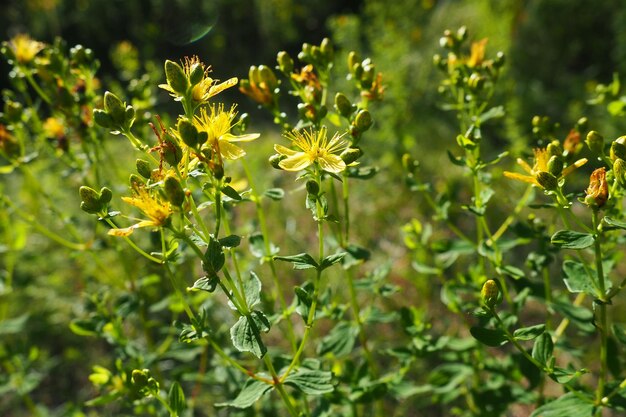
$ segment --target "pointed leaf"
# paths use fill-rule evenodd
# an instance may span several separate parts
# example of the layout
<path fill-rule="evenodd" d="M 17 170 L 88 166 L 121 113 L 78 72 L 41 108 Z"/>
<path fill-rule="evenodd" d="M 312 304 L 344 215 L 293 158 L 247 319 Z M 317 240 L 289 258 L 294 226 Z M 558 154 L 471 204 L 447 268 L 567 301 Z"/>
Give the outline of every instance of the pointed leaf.
<path fill-rule="evenodd" d="M 262 312 L 258 311 L 252 311 L 249 315 L 241 316 L 235 324 L 230 330 L 232 343 L 239 351 L 247 351 L 252 353 L 259 358 L 263 357 L 268 350 L 261 339 L 261 332 L 267 333 L 270 328 L 270 323 Z"/>
<path fill-rule="evenodd" d="M 319 266 L 312 256 L 306 253 L 302 253 L 297 255 L 285 256 L 275 256 L 273 260 L 279 260 L 289 262 L 293 264 L 294 269 L 300 269 L 317 268 Z"/>
<path fill-rule="evenodd" d="M 198 279 L 194 283 L 192 287 L 188 288 L 188 290 L 201 290 L 206 291 L 210 293 L 214 292 L 219 282 L 219 280 L 216 274 L 210 277 L 206 276 Z"/>
<path fill-rule="evenodd" d="M 235 189 L 228 185 L 227 185 L 222 188 L 222 193 L 234 200 L 238 201 L 242 201 L 242 197 Z"/>
<path fill-rule="evenodd" d="M 579 293 L 583 292 L 597 298 L 597 292 L 592 279 L 587 272 L 583 264 L 575 261 L 567 260 L 563 264 L 564 281 L 569 291 L 573 293 Z"/>
<path fill-rule="evenodd" d="M 300 368 L 299 370 L 290 374 L 285 380 L 285 384 L 293 386 L 302 392 L 307 395 L 320 395 L 334 391 L 334 387 L 331 382 L 332 380 L 332 373 L 330 372 Z"/>
<path fill-rule="evenodd" d="M 516 329 L 513 335 L 517 340 L 531 340 L 535 338 L 544 333 L 545 329 L 545 324 L 540 324 L 538 325 Z"/>
<path fill-rule="evenodd" d="M 306 320 L 308 319 L 309 311 L 312 303 L 312 299 L 310 295 L 305 288 L 300 287 L 296 287 L 294 289 L 297 299 L 297 303 L 296 312 L 302 316 Z"/>
<path fill-rule="evenodd" d="M 358 327 L 356 327 L 349 322 L 341 322 L 333 328 L 322 340 L 318 348 L 318 354 L 323 355 L 331 353 L 337 357 L 345 356 L 351 352 L 354 346 L 356 338 L 359 333 Z"/>
<path fill-rule="evenodd" d="M 175 412 L 174 416 L 177 417 L 183 412 L 186 407 L 185 396 L 181 386 L 178 382 L 174 382 L 171 387 L 168 397 L 168 401 L 171 409 Z"/>
<path fill-rule="evenodd" d="M 339 253 L 327 256 L 324 258 L 319 266 L 320 271 L 325 269 L 340 261 L 345 257 L 347 253 L 346 252 L 342 252 L 340 253 Z"/>
<path fill-rule="evenodd" d="M 499 329 L 491 329 L 480 327 L 475 326 L 470 328 L 470 332 L 475 339 L 488 346 L 496 347 L 505 344 L 508 340 L 505 332 Z"/>
<path fill-rule="evenodd" d="M 574 393 L 570 392 L 553 401 L 545 404 L 535 410 L 529 417 L 592 417 L 594 414 L 594 406 L 591 399 L 587 400 L 581 398 Z"/>
<path fill-rule="evenodd" d="M 554 345 L 551 337 L 548 333 L 544 333 L 535 341 L 532 352 L 532 357 L 542 364 L 548 365 L 553 353 Z"/>
<path fill-rule="evenodd" d="M 604 229 L 613 229 L 617 228 L 626 230 L 626 222 L 616 220 L 609 217 L 604 217 L 603 221 L 608 225 L 612 227 Z"/>
<path fill-rule="evenodd" d="M 225 248 L 234 248 L 239 246 L 241 242 L 241 237 L 236 235 L 230 235 L 223 238 L 220 238 L 219 241 L 220 245 Z"/>
<path fill-rule="evenodd" d="M 594 236 L 590 234 L 577 232 L 569 230 L 560 230 L 553 235 L 551 239 L 551 243 L 560 248 L 569 249 L 573 249 L 577 250 L 586 248 L 594 244 Z"/>
<path fill-rule="evenodd" d="M 264 192 L 264 196 L 265 196 L 273 200 L 278 201 L 283 199 L 285 194 L 284 190 L 280 188 L 272 188 L 270 189 L 269 189 Z"/>
<path fill-rule="evenodd" d="M 253 379 L 248 379 L 240 392 L 235 399 L 229 402 L 225 402 L 216 404 L 214 405 L 218 407 L 224 407 L 228 406 L 242 409 L 250 407 L 264 395 L 273 389 L 273 386 L 261 381 Z"/>

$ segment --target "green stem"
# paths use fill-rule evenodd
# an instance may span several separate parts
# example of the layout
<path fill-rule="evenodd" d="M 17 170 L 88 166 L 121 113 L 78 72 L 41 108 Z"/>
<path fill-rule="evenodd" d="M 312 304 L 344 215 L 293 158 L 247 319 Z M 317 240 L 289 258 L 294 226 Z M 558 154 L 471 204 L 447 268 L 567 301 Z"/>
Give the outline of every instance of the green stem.
<path fill-rule="evenodd" d="M 597 304 L 599 312 L 599 328 L 601 340 L 600 349 L 600 364 L 601 368 L 596 393 L 596 405 L 601 406 L 607 375 L 608 366 L 607 359 L 607 350 L 608 334 L 606 304 L 606 290 L 602 259 L 602 252 L 601 241 L 602 233 L 599 227 L 599 220 L 598 209 L 593 209 L 593 227 L 596 234 L 594 241 L 595 258 L 597 275 L 598 288 L 600 292 L 599 296 L 599 300 Z"/>
<path fill-rule="evenodd" d="M 298 417 L 300 414 L 293 404 L 291 396 L 286 392 L 284 388 L 283 383 L 277 374 L 269 355 L 264 356 L 264 362 L 273 378 L 273 384 L 280 396 L 283 402 L 286 406 L 289 412 L 292 417 Z"/>
<path fill-rule="evenodd" d="M 215 201 L 215 212 L 216 220 L 214 238 L 217 239 L 219 235 L 220 228 L 221 222 L 221 211 L 222 207 L 221 196 L 221 180 L 217 180 L 214 182 L 215 190 L 215 196 L 214 194 Z"/>
<path fill-rule="evenodd" d="M 126 236 L 121 236 L 134 250 L 147 259 L 153 262 L 160 264 L 164 264 L 166 260 L 157 258 L 149 254 L 135 244 L 130 238 Z M 118 229 L 117 225 L 109 218 L 103 218 L 113 229 Z"/>
<path fill-rule="evenodd" d="M 23 71 L 22 71 L 25 75 L 28 82 L 42 99 L 49 105 L 51 105 L 51 101 L 47 94 L 44 92 L 36 82 L 32 76 L 31 72 L 27 69 L 23 69 Z"/>

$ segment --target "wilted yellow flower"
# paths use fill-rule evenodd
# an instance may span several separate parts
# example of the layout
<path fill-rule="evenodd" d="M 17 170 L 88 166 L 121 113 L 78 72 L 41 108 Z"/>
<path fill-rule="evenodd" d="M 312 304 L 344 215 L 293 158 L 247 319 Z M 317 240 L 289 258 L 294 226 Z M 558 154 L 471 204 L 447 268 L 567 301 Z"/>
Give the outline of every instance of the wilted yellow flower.
<path fill-rule="evenodd" d="M 327 129 L 324 127 L 317 132 L 313 130 L 294 131 L 290 132 L 285 135 L 299 151 L 288 148 L 281 145 L 275 145 L 274 148 L 277 153 L 287 157 L 280 161 L 278 165 L 283 169 L 289 171 L 300 171 L 317 162 L 324 171 L 335 173 L 341 172 L 346 169 L 346 165 L 339 154 L 348 147 L 348 142 L 343 136 L 337 133 L 329 140 L 327 137 Z"/>
<path fill-rule="evenodd" d="M 8 46 L 15 56 L 18 63 L 25 64 L 33 60 L 36 55 L 45 47 L 44 43 L 33 40 L 28 34 L 18 34 L 8 42 Z"/>
<path fill-rule="evenodd" d="M 534 156 L 534 164 L 532 167 L 525 161 L 520 158 L 517 159 L 517 163 L 528 173 L 527 175 L 506 171 L 503 174 L 505 177 L 529 183 L 546 189 L 545 182 L 537 180 L 549 176 L 545 174 L 553 175 L 549 171 L 548 162 L 550 159 L 550 154 L 546 148 L 533 148 Z M 583 166 L 587 162 L 587 158 L 582 158 L 567 167 L 557 176 L 554 178 L 563 178 L 579 167 Z"/>
<path fill-rule="evenodd" d="M 479 41 L 471 43 L 471 51 L 470 56 L 467 61 L 467 65 L 472 68 L 481 65 L 484 61 L 486 45 L 489 39 L 485 38 Z"/>
<path fill-rule="evenodd" d="M 606 180 L 606 169 L 602 167 L 593 171 L 590 177 L 590 182 L 588 187 L 586 190 L 585 205 L 600 207 L 604 206 L 609 196 L 609 189 Z"/>
<path fill-rule="evenodd" d="M 231 142 L 248 142 L 256 139 L 261 135 L 257 134 L 234 135 L 230 132 L 233 127 L 233 121 L 236 116 L 235 105 L 229 111 L 225 111 L 223 104 L 217 106 L 212 105 L 209 112 L 207 109 L 201 109 L 200 115 L 195 117 L 194 123 L 199 132 L 205 131 L 208 135 L 206 145 L 212 149 L 217 148 L 222 158 L 232 160 L 242 157 L 247 153 L 242 149 Z"/>
<path fill-rule="evenodd" d="M 166 225 L 172 213 L 170 203 L 166 201 L 162 201 L 160 197 L 151 195 L 148 190 L 142 187 L 135 188 L 136 195 L 133 197 L 122 197 L 123 201 L 140 209 L 149 219 L 143 220 L 138 223 L 126 228 L 114 229 L 109 230 L 108 235 L 117 236 L 123 237 L 128 236 L 133 233 L 135 229 L 146 227 L 161 227 Z"/>

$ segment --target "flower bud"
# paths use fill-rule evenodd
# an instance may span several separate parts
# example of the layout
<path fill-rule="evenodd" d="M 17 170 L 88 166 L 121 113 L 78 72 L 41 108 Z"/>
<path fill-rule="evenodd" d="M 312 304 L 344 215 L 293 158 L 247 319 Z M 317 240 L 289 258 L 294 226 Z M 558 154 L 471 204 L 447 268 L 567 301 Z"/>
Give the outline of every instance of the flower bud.
<path fill-rule="evenodd" d="M 613 170 L 614 176 L 618 183 L 622 188 L 626 188 L 626 161 L 617 157 L 613 165 Z"/>
<path fill-rule="evenodd" d="M 589 122 L 588 118 L 586 117 L 582 117 L 577 121 L 576 125 L 576 129 L 580 132 L 583 132 L 587 130 Z"/>
<path fill-rule="evenodd" d="M 182 150 L 178 144 L 173 140 L 168 137 L 164 141 L 164 147 L 163 152 L 164 158 L 167 163 L 172 166 L 176 166 L 180 162 L 182 158 Z"/>
<path fill-rule="evenodd" d="M 621 136 L 614 141 L 611 145 L 610 152 L 610 157 L 613 161 L 618 158 L 626 160 L 626 136 Z"/>
<path fill-rule="evenodd" d="M 485 282 L 481 290 L 481 295 L 482 301 L 487 307 L 491 309 L 497 305 L 501 303 L 500 290 L 498 284 L 495 280 L 490 279 Z"/>
<path fill-rule="evenodd" d="M 4 109 L 5 117 L 10 121 L 14 122 L 20 120 L 23 110 L 23 106 L 21 103 L 9 100 L 8 99 L 5 103 Z"/>
<path fill-rule="evenodd" d="M 100 201 L 100 194 L 92 188 L 85 186 L 81 186 L 79 189 L 79 193 L 81 200 L 80 208 L 84 211 L 90 214 L 96 214 L 102 209 L 102 205 Z"/>
<path fill-rule="evenodd" d="M 168 201 L 174 205 L 178 207 L 182 206 L 185 200 L 185 193 L 178 179 L 172 176 L 168 176 L 164 182 L 164 190 Z"/>
<path fill-rule="evenodd" d="M 354 124 L 359 131 L 362 132 L 366 131 L 373 125 L 373 120 L 369 111 L 365 109 L 359 111 L 355 119 Z"/>
<path fill-rule="evenodd" d="M 548 172 L 556 177 L 560 176 L 563 170 L 564 164 L 563 158 L 557 155 L 553 155 L 549 160 L 547 164 Z"/>
<path fill-rule="evenodd" d="M 587 134 L 585 142 L 591 151 L 592 152 L 597 155 L 601 155 L 603 153 L 604 145 L 604 140 L 603 136 L 596 131 L 592 130 Z"/>
<path fill-rule="evenodd" d="M 94 109 L 93 114 L 94 120 L 96 124 L 104 128 L 112 128 L 114 123 L 112 117 L 106 111 L 102 109 Z"/>
<path fill-rule="evenodd" d="M 318 195 L 320 191 L 320 187 L 316 180 L 310 180 L 306 182 L 306 187 L 307 193 L 311 195 L 316 196 Z"/>
<path fill-rule="evenodd" d="M 113 122 L 118 125 L 123 125 L 126 119 L 125 111 L 125 107 L 122 101 L 114 94 L 108 91 L 104 94 L 104 108 L 107 113 L 111 116 Z"/>
<path fill-rule="evenodd" d="M 130 126 L 134 120 L 135 116 L 135 112 L 134 108 L 130 105 L 127 105 L 125 111 L 125 123 L 129 125 Z"/>
<path fill-rule="evenodd" d="M 210 166 L 210 169 L 216 179 L 220 180 L 224 177 L 224 173 L 225 174 L 223 165 L 215 163 Z"/>
<path fill-rule="evenodd" d="M 352 73 L 355 66 L 360 64 L 360 59 L 358 55 L 355 51 L 351 51 L 348 55 L 348 68 Z"/>
<path fill-rule="evenodd" d="M 282 169 L 279 164 L 282 160 L 286 159 L 285 155 L 276 154 L 271 156 L 270 155 L 269 161 L 272 167 L 279 170 L 283 170 Z"/>
<path fill-rule="evenodd" d="M 174 92 L 182 95 L 186 93 L 187 89 L 189 86 L 189 82 L 186 76 L 182 67 L 177 63 L 170 60 L 165 60 L 165 73 L 167 82 Z"/>
<path fill-rule="evenodd" d="M 472 90 L 476 91 L 480 91 L 483 87 L 485 83 L 485 78 L 481 76 L 476 73 L 472 73 L 469 78 L 467 82 L 468 87 Z"/>
<path fill-rule="evenodd" d="M 136 162 L 136 168 L 138 173 L 143 177 L 147 179 L 150 179 L 152 170 L 150 166 L 149 162 L 142 159 L 137 159 Z"/>
<path fill-rule="evenodd" d="M 136 191 L 137 190 L 145 186 L 145 182 L 143 178 L 133 173 L 129 177 L 129 184 L 131 188 L 132 189 Z"/>
<path fill-rule="evenodd" d="M 147 387 L 150 374 L 148 369 L 146 369 L 140 370 L 136 369 L 132 371 L 132 375 L 131 379 L 133 384 L 140 390 L 146 387 Z"/>
<path fill-rule="evenodd" d="M 274 73 L 269 66 L 261 65 L 258 68 L 259 74 L 261 81 L 265 83 L 268 87 L 271 92 L 278 86 L 278 82 L 276 77 Z"/>
<path fill-rule="evenodd" d="M 535 177 L 540 186 L 547 190 L 556 190 L 558 187 L 558 181 L 556 177 L 552 174 L 548 172 L 540 171 Z"/>
<path fill-rule="evenodd" d="M 353 147 L 355 148 L 348 148 L 342 152 L 340 156 L 346 165 L 349 165 L 357 160 L 363 155 L 363 151 L 359 148 L 357 147 Z"/>
<path fill-rule="evenodd" d="M 177 124 L 177 129 L 180 136 L 183 142 L 188 146 L 192 148 L 196 147 L 198 143 L 198 130 L 188 118 L 180 117 Z"/>
<path fill-rule="evenodd" d="M 293 60 L 287 52 L 283 51 L 280 51 L 277 56 L 277 60 L 278 66 L 281 72 L 285 74 L 290 74 L 293 70 L 294 64 Z"/>
<path fill-rule="evenodd" d="M 556 155 L 558 156 L 562 156 L 563 152 L 563 148 L 558 140 L 555 140 L 551 142 L 551 143 L 547 145 L 546 149 L 548 153 L 548 155 L 552 156 Z"/>
<path fill-rule="evenodd" d="M 113 195 L 111 190 L 110 189 L 106 187 L 102 187 L 100 191 L 100 196 L 99 200 L 101 204 L 103 207 L 108 204 L 111 200 Z"/>
<path fill-rule="evenodd" d="M 259 69 L 258 67 L 253 65 L 254 66 L 250 66 L 248 74 L 248 78 L 251 85 L 259 85 L 262 81 L 260 75 Z"/>
<path fill-rule="evenodd" d="M 352 105 L 347 97 L 342 93 L 337 93 L 335 97 L 335 108 L 344 118 L 349 118 L 353 110 Z"/>
<path fill-rule="evenodd" d="M 501 51 L 500 51 L 496 54 L 496 58 L 494 59 L 493 66 L 497 69 L 501 68 L 505 63 L 506 59 L 505 54 Z"/>
<path fill-rule="evenodd" d="M 321 43 L 320 46 L 320 50 L 324 57 L 327 62 L 332 62 L 334 58 L 334 49 L 331 42 L 329 38 L 324 38 Z"/>
<path fill-rule="evenodd" d="M 191 67 L 189 71 L 189 81 L 191 85 L 191 86 L 195 86 L 203 80 L 205 75 L 205 71 L 203 65 L 199 62 L 195 62 Z"/>
<path fill-rule="evenodd" d="M 604 206 L 609 197 L 609 192 L 608 185 L 606 181 L 606 169 L 602 167 L 593 171 L 590 177 L 590 182 L 586 192 L 586 196 L 584 201 L 588 206 L 597 207 L 599 208 Z"/>

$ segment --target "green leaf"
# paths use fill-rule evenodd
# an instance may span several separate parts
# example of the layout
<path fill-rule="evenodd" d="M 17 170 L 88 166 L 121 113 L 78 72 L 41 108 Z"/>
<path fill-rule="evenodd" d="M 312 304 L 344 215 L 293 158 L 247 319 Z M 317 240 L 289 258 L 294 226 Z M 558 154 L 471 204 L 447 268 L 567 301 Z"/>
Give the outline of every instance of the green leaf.
<path fill-rule="evenodd" d="M 171 387 L 169 392 L 168 401 L 171 409 L 175 412 L 174 416 L 179 416 L 183 412 L 186 407 L 185 397 L 182 388 L 178 382 L 174 382 Z"/>
<path fill-rule="evenodd" d="M 99 334 L 97 330 L 98 324 L 95 320 L 85 319 L 75 319 L 70 322 L 69 328 L 72 332 L 80 336 L 96 336 Z M 4 328 L 6 321 L 1 323 L 0 324 L 0 335 L 9 334 L 10 326 L 8 330 Z"/>
<path fill-rule="evenodd" d="M 613 333 L 618 341 L 625 345 L 626 345 L 626 330 L 625 330 L 623 325 L 618 324 L 614 323 L 612 326 Z"/>
<path fill-rule="evenodd" d="M 305 288 L 296 286 L 294 290 L 297 298 L 297 303 L 296 312 L 302 316 L 306 320 L 308 319 L 309 311 L 312 303 L 312 299 L 310 294 Z"/>
<path fill-rule="evenodd" d="M 594 406 L 592 400 L 580 398 L 576 393 L 570 392 L 551 402 L 545 404 L 535 410 L 529 417 L 593 417 L 594 413 Z"/>
<path fill-rule="evenodd" d="M 273 389 L 273 385 L 269 385 L 264 382 L 257 380 L 251 378 L 247 380 L 242 389 L 235 399 L 229 402 L 218 403 L 214 405 L 217 407 L 233 407 L 243 409 L 251 406 L 265 394 Z"/>
<path fill-rule="evenodd" d="M 322 340 L 318 347 L 318 354 L 323 355 L 331 353 L 337 357 L 345 356 L 351 352 L 354 346 L 356 338 L 359 333 L 358 327 L 353 326 L 350 322 L 341 322 L 333 328 Z"/>
<path fill-rule="evenodd" d="M 503 107 L 504 106 L 496 106 L 498 107 L 493 107 L 483 113 L 479 116 L 479 121 L 481 124 L 489 120 L 497 118 L 501 118 L 505 116 L 505 111 Z"/>
<path fill-rule="evenodd" d="M 347 254 L 342 260 L 342 265 L 344 269 L 348 269 L 353 266 L 369 260 L 371 255 L 370 252 L 366 249 L 357 245 L 351 244 L 344 248 Z"/>
<path fill-rule="evenodd" d="M 248 315 L 241 316 L 235 324 L 230 330 L 232 343 L 238 351 L 246 351 L 250 352 L 259 358 L 263 357 L 268 350 L 261 339 L 261 332 L 267 333 L 270 329 L 270 323 L 262 312 L 258 311 L 253 311 Z"/>
<path fill-rule="evenodd" d="M 579 377 L 584 374 L 588 372 L 586 369 L 577 370 L 573 369 L 568 369 L 557 367 L 555 367 L 553 371 L 549 376 L 555 381 L 561 384 L 568 383 L 574 379 Z"/>
<path fill-rule="evenodd" d="M 586 248 L 594 244 L 594 236 L 590 234 L 577 232 L 569 230 L 560 230 L 553 235 L 551 239 L 551 243 L 560 248 L 569 249 L 573 249 L 577 250 Z"/>
<path fill-rule="evenodd" d="M 508 340 L 506 334 L 503 330 L 497 329 L 489 329 L 481 327 L 474 326 L 470 328 L 470 332 L 475 339 L 488 346 L 496 347 L 505 344 Z"/>
<path fill-rule="evenodd" d="M 273 200 L 278 201 L 283 199 L 285 194 L 284 190 L 280 188 L 272 188 L 267 190 L 266 190 L 263 195 Z"/>
<path fill-rule="evenodd" d="M 219 241 L 211 237 L 209 243 L 202 262 L 202 266 L 204 271 L 211 276 L 216 275 L 223 266 L 225 262 L 225 256 L 223 252 L 222 247 Z"/>
<path fill-rule="evenodd" d="M 507 265 L 503 267 L 497 267 L 496 269 L 498 273 L 505 274 L 515 279 L 520 279 L 525 277 L 525 273 L 520 269 L 514 266 L 510 265 Z"/>
<path fill-rule="evenodd" d="M 453 164 L 458 166 L 465 167 L 467 163 L 466 164 L 466 159 L 462 157 L 456 157 L 448 150 L 447 149 L 447 154 L 449 159 Z"/>
<path fill-rule="evenodd" d="M 272 259 L 281 261 L 292 262 L 294 269 L 300 269 L 317 268 L 319 266 L 312 256 L 306 253 L 302 253 L 297 255 L 285 256 L 276 256 Z"/>
<path fill-rule="evenodd" d="M 293 386 L 302 392 L 307 395 L 320 395 L 332 392 L 334 391 L 334 387 L 331 382 L 332 380 L 332 373 L 330 372 L 301 368 L 294 372 L 288 375 L 284 382 L 285 384 Z"/>
<path fill-rule="evenodd" d="M 597 298 L 597 292 L 591 277 L 590 277 L 582 263 L 570 260 L 566 260 L 563 264 L 564 281 L 568 290 L 573 293 L 579 293 L 583 292 Z"/>
<path fill-rule="evenodd" d="M 351 178 L 361 179 L 364 180 L 369 179 L 375 176 L 379 170 L 377 167 L 359 166 L 354 167 L 349 167 L 346 171 L 346 175 Z"/>
<path fill-rule="evenodd" d="M 241 242 L 241 237 L 236 235 L 230 235 L 223 238 L 220 238 L 218 241 L 222 247 L 227 248 L 234 248 L 239 246 Z"/>
<path fill-rule="evenodd" d="M 513 335 L 517 340 L 531 340 L 535 338 L 544 333 L 545 329 L 545 324 L 540 324 L 538 325 L 516 329 Z"/>
<path fill-rule="evenodd" d="M 249 279 L 245 280 L 243 284 L 243 290 L 248 307 L 251 308 L 258 304 L 261 298 L 260 296 L 262 285 L 260 280 L 256 274 L 251 270 Z"/>
<path fill-rule="evenodd" d="M 542 364 L 548 366 L 549 362 L 552 357 L 554 346 L 551 336 L 547 333 L 542 333 L 537 339 L 534 344 L 532 352 L 532 357 Z"/>
<path fill-rule="evenodd" d="M 626 230 L 626 222 L 616 220 L 609 217 L 604 217 L 603 220 L 607 225 L 612 226 L 609 228 L 605 228 L 605 230 L 617 229 L 617 228 Z"/>
<path fill-rule="evenodd" d="M 199 290 L 206 291 L 210 293 L 214 292 L 219 282 L 217 275 L 214 275 L 210 277 L 206 276 L 198 279 L 194 283 L 192 287 L 188 288 L 188 290 Z"/>
<path fill-rule="evenodd" d="M 327 256 L 323 259 L 319 266 L 319 270 L 321 271 L 331 266 L 336 263 L 341 261 L 346 255 L 348 253 L 344 252 L 339 253 Z"/>
<path fill-rule="evenodd" d="M 237 201 L 241 201 L 242 197 L 235 189 L 228 185 L 225 185 L 221 190 L 223 194 L 224 194 L 232 199 Z"/>
<path fill-rule="evenodd" d="M 22 333 L 24 329 L 29 316 L 29 314 L 24 314 L 18 317 L 10 319 L 7 319 L 0 321 L 0 335 L 8 335 L 13 334 Z"/>
<path fill-rule="evenodd" d="M 249 236 L 250 251 L 254 257 L 260 258 L 264 258 L 267 256 L 271 256 L 275 255 L 279 252 L 279 248 L 270 242 L 269 247 L 270 253 L 266 255 L 266 250 L 264 236 L 260 233 L 255 233 Z"/>
<path fill-rule="evenodd" d="M 551 305 L 555 310 L 567 318 L 581 330 L 590 334 L 595 333 L 596 329 L 593 323 L 594 316 L 592 311 L 585 307 L 580 306 L 576 306 L 568 302 L 553 302 Z"/>

